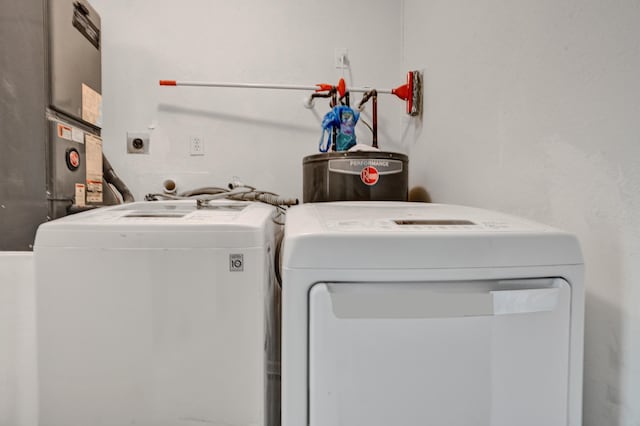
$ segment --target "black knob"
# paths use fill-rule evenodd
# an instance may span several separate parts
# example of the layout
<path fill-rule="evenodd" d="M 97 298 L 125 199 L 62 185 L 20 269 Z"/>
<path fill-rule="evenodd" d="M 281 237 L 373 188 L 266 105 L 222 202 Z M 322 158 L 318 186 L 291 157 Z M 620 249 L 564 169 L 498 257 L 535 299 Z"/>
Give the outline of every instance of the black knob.
<path fill-rule="evenodd" d="M 138 150 L 143 148 L 144 146 L 144 141 L 140 138 L 135 138 L 134 140 L 133 138 L 132 144 L 133 148 L 137 149 Z"/>

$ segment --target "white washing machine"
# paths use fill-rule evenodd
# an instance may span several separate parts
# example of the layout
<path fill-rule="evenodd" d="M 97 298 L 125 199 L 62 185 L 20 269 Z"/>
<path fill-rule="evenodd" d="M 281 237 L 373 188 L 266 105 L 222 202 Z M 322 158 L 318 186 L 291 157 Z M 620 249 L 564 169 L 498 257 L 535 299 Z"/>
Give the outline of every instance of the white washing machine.
<path fill-rule="evenodd" d="M 186 426 L 203 425 L 270 426 L 279 422 L 279 326 L 277 322 L 279 288 L 274 281 L 273 264 L 276 236 L 280 228 L 274 221 L 275 208 L 264 204 L 214 200 L 209 208 L 197 209 L 194 201 L 133 203 L 69 216 L 40 226 L 35 243 L 39 360 L 39 426 L 95 426 L 99 425 Z"/>
<path fill-rule="evenodd" d="M 581 399 L 584 301 L 583 262 L 578 242 L 573 235 L 545 226 L 495 212 L 449 205 L 405 203 L 359 203 L 306 204 L 289 209 L 285 232 L 283 266 L 282 426 L 337 426 L 341 425 L 394 426 L 436 425 L 457 426 L 577 426 L 581 425 Z"/>

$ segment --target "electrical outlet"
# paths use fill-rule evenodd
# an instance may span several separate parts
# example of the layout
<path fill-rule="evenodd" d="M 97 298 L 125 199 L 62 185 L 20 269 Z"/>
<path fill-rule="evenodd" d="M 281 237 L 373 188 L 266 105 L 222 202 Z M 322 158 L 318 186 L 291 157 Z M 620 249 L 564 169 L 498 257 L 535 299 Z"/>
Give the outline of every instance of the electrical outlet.
<path fill-rule="evenodd" d="M 148 154 L 150 145 L 150 137 L 149 133 L 141 133 L 127 132 L 127 153 L 134 154 Z"/>
<path fill-rule="evenodd" d="M 204 149 L 204 142 L 202 138 L 198 136 L 191 136 L 189 140 L 189 152 L 191 156 L 202 156 L 205 154 Z"/>

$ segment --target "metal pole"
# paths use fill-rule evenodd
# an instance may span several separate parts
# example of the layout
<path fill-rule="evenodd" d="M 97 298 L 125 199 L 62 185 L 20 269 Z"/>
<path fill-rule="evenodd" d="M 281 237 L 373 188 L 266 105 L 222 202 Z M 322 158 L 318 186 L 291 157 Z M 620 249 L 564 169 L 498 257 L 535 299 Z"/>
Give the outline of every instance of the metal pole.
<path fill-rule="evenodd" d="M 303 85 L 275 84 L 249 83 L 214 82 L 187 81 L 171 80 L 160 80 L 160 86 L 184 86 L 207 87 L 217 87 L 240 88 L 288 90 L 311 90 L 315 91 L 319 89 L 319 85 L 311 85 L 313 86 Z M 372 89 L 363 87 L 359 88 L 354 88 L 348 87 L 349 92 L 356 92 L 363 93 Z M 391 94 L 393 90 L 389 89 L 378 89 L 377 93 Z"/>
<path fill-rule="evenodd" d="M 186 86 L 209 87 L 219 87 L 242 88 L 251 88 L 256 89 L 260 88 L 265 89 L 292 90 L 315 90 L 319 88 L 316 86 L 295 85 L 279 84 L 271 84 L 249 83 L 212 82 L 186 81 L 165 80 L 161 80 L 159 85 L 168 86 Z"/>

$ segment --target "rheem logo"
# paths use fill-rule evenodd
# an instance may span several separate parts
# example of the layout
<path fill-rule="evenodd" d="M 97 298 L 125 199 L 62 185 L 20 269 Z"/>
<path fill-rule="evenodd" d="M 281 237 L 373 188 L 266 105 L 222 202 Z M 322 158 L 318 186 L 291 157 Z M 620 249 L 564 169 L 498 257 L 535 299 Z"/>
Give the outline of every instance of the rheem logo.
<path fill-rule="evenodd" d="M 379 178 L 379 172 L 375 167 L 371 166 L 367 166 L 362 169 L 360 175 L 362 182 L 369 186 L 373 186 L 378 182 Z"/>

